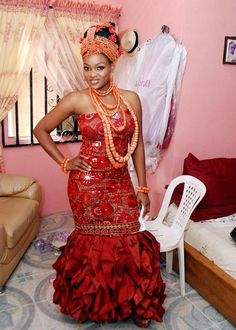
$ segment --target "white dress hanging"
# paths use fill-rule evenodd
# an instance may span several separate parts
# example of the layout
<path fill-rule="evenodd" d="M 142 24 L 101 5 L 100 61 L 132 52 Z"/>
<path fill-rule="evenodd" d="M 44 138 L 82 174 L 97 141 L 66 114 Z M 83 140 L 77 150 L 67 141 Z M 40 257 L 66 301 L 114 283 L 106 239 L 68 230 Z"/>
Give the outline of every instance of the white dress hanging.
<path fill-rule="evenodd" d="M 145 145 L 146 163 L 147 170 L 154 172 L 157 167 L 167 128 L 171 107 L 174 103 L 178 89 L 179 89 L 185 66 L 187 53 L 183 46 L 167 33 L 162 33 L 143 44 L 138 52 L 132 57 L 125 55 L 121 56 L 117 64 L 114 76 L 114 80 L 120 88 L 132 90 L 138 93 L 141 101 L 143 113 L 143 136 Z"/>

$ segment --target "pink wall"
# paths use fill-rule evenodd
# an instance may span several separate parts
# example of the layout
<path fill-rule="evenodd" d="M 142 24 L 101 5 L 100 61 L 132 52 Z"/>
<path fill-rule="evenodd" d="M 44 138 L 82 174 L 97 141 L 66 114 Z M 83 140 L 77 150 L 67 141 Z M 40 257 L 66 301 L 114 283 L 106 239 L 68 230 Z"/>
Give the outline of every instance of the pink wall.
<path fill-rule="evenodd" d="M 235 0 L 164 0 L 150 0 L 146 1 L 140 0 L 111 0 L 108 2 L 122 5 L 122 14 L 120 20 L 121 31 L 127 28 L 135 28 L 140 32 L 142 43 L 160 33 L 160 29 L 163 24 L 169 25 L 172 33 L 180 39 L 188 52 L 188 59 L 179 102 L 175 131 L 171 144 L 160 165 L 156 174 L 148 176 L 151 187 L 152 208 L 154 212 L 158 207 L 164 191 L 164 186 L 173 177 L 181 173 L 183 160 L 190 151 L 200 158 L 222 157 L 236 157 L 236 131 L 234 127 L 236 121 L 235 75 L 236 66 L 222 64 L 224 36 L 236 34 L 236 22 L 235 18 L 236 4 Z M 7 172 L 34 176 L 41 183 L 43 190 L 43 198 L 41 214 L 48 214 L 69 209 L 66 193 L 66 177 L 57 166 L 44 152 L 40 147 L 9 148 L 4 150 L 5 162 Z M 64 154 L 70 156 L 76 153 L 79 146 L 75 144 L 61 146 Z"/>

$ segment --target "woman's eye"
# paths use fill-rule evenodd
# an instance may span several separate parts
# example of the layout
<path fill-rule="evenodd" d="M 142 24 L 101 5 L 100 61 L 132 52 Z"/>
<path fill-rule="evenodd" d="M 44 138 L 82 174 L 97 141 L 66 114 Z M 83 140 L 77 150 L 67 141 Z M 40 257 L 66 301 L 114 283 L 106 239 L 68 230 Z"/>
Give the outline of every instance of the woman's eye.
<path fill-rule="evenodd" d="M 88 67 L 84 67 L 84 71 L 88 71 L 90 69 Z"/>
<path fill-rule="evenodd" d="M 102 66 L 98 66 L 97 68 L 98 70 L 102 70 L 106 67 Z"/>

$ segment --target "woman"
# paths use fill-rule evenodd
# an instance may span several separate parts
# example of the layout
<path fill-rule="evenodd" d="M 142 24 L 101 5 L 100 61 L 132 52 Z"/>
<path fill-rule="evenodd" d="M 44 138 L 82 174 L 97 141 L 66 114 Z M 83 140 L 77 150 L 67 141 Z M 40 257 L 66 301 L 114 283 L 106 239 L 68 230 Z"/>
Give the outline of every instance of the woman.
<path fill-rule="evenodd" d="M 83 322 L 89 319 L 96 322 L 111 322 L 132 318 L 137 326 L 147 327 L 153 319 L 161 322 L 164 311 L 162 304 L 164 300 L 164 284 L 160 276 L 159 245 L 148 231 L 139 232 L 139 205 L 144 205 L 144 215 L 148 212 L 150 205 L 146 180 L 144 150 L 141 127 L 141 108 L 138 96 L 134 92 L 118 89 L 112 82 L 111 77 L 115 62 L 120 54 L 119 40 L 111 23 L 90 27 L 81 42 L 81 52 L 83 59 L 84 75 L 89 87 L 81 91 L 73 92 L 63 98 L 54 109 L 38 123 L 34 131 L 36 137 L 46 151 L 61 167 L 62 171 L 69 172 L 68 194 L 75 221 L 75 229 L 68 238 L 67 243 L 62 249 L 62 253 L 53 266 L 57 272 L 54 282 L 54 303 L 59 304 L 62 312 L 69 315 L 79 322 Z M 70 160 L 64 156 L 51 139 L 50 134 L 60 123 L 72 114 L 78 116 L 78 122 L 82 135 L 82 143 L 79 154 Z M 139 184 L 136 197 L 128 172 L 127 162 L 132 154 Z"/>

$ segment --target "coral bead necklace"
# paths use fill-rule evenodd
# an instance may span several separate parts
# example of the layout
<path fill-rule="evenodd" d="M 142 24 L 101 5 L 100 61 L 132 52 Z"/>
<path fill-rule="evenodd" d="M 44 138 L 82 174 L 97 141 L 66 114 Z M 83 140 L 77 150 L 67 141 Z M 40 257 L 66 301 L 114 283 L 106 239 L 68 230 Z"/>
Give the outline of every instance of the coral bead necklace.
<path fill-rule="evenodd" d="M 137 145 L 138 141 L 138 136 L 139 132 L 138 123 L 136 116 L 132 108 L 127 101 L 125 97 L 121 94 L 119 89 L 115 85 L 111 84 L 107 91 L 103 91 L 95 90 L 90 87 L 89 91 L 91 99 L 103 123 L 106 152 L 109 160 L 114 168 L 119 168 L 125 165 L 125 164 L 129 159 L 134 151 Z M 129 150 L 125 156 L 121 156 L 117 151 L 115 147 L 112 133 L 112 129 L 117 132 L 121 132 L 125 129 L 127 124 L 125 112 L 121 105 L 121 99 L 129 111 L 134 121 L 135 126 L 134 128 L 134 132 L 132 136 Z M 112 93 L 116 104 L 111 105 L 104 102 L 101 98 L 106 95 L 110 95 L 108 94 Z M 112 121 L 112 117 L 119 113 L 122 117 L 122 124 L 118 126 L 114 125 Z"/>

